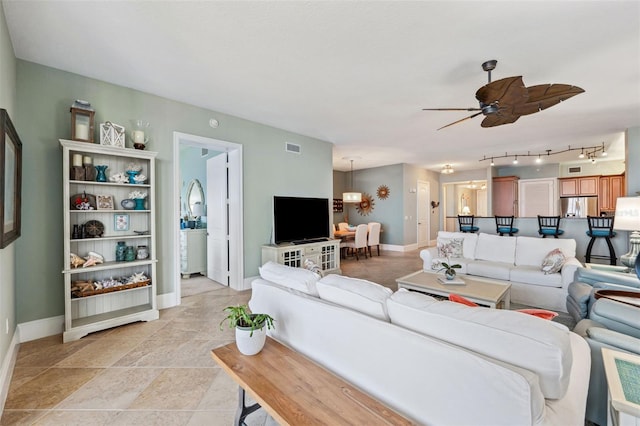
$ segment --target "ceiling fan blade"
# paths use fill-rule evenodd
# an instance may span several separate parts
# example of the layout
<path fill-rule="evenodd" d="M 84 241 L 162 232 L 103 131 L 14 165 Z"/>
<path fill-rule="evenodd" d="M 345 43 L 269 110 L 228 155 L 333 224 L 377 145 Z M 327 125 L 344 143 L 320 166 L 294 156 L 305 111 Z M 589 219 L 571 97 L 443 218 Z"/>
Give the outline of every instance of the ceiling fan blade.
<path fill-rule="evenodd" d="M 516 105 L 514 112 L 519 115 L 526 115 L 535 113 L 553 106 L 576 95 L 585 92 L 582 88 L 575 86 L 564 84 L 545 84 L 541 85 L 532 86 L 528 88 L 529 98 L 527 102 L 521 105 Z"/>
<path fill-rule="evenodd" d="M 490 105 L 496 103 L 501 106 L 512 105 L 518 105 L 526 102 L 529 96 L 527 88 L 525 87 L 521 76 L 515 76 L 494 81 L 480 88 L 476 93 L 476 99 L 486 105 Z"/>
<path fill-rule="evenodd" d="M 475 117 L 483 113 L 481 112 L 483 111 L 476 113 L 464 118 L 451 123 L 437 129 L 438 130 L 444 129 L 444 128 L 452 126 L 459 123 Z"/>
<path fill-rule="evenodd" d="M 479 108 L 424 108 L 421 110 L 428 111 L 481 111 L 481 109 Z"/>
<path fill-rule="evenodd" d="M 498 126 L 512 123 L 516 121 L 520 118 L 520 115 L 505 111 L 499 111 L 493 114 L 487 115 L 481 123 L 481 127 L 485 128 Z"/>

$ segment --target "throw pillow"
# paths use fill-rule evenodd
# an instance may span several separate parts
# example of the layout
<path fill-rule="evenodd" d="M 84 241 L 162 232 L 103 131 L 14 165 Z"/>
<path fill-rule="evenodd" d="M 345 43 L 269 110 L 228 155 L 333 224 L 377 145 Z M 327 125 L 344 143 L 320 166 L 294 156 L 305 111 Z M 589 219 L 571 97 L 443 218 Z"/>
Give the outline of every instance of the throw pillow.
<path fill-rule="evenodd" d="M 551 311 L 542 309 L 528 308 L 526 309 L 520 309 L 516 311 L 518 312 L 525 313 L 531 315 L 547 320 L 551 320 L 557 316 L 558 316 L 558 313 Z"/>
<path fill-rule="evenodd" d="M 444 239 L 444 238 L 439 240 L 438 245 L 438 256 L 442 258 L 463 258 L 463 238 L 456 238 Z"/>
<path fill-rule="evenodd" d="M 564 264 L 566 260 L 566 258 L 560 249 L 556 248 L 547 254 L 542 263 L 541 270 L 546 274 L 550 274 L 559 272 Z"/>
<path fill-rule="evenodd" d="M 450 295 L 449 293 L 449 299 L 450 301 L 463 304 L 467 306 L 473 307 L 477 307 L 479 306 L 475 303 L 459 295 L 451 293 Z"/>

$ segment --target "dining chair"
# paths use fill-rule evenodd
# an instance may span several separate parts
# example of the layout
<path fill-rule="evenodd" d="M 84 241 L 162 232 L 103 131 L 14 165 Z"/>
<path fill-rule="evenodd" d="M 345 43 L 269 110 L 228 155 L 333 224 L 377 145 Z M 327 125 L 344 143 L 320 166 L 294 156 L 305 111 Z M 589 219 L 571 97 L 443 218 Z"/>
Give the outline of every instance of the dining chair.
<path fill-rule="evenodd" d="M 361 224 L 356 226 L 355 236 L 353 240 L 349 240 L 344 243 L 347 248 L 355 252 L 356 259 L 359 260 L 358 252 L 362 249 L 364 250 L 365 258 L 367 258 L 367 232 L 368 226 L 365 224 Z"/>
<path fill-rule="evenodd" d="M 495 216 L 496 226 L 497 233 L 501 236 L 504 236 L 504 234 L 509 234 L 507 235 L 512 236 L 520 230 L 514 227 L 513 228 L 514 216 Z"/>
<path fill-rule="evenodd" d="M 564 233 L 565 230 L 559 229 L 560 220 L 560 216 L 546 216 L 538 215 L 538 220 L 539 228 L 538 232 L 544 239 L 547 236 L 552 236 L 556 238 Z"/>
<path fill-rule="evenodd" d="M 340 222 L 339 224 L 338 222 L 338 230 L 341 231 L 347 231 L 349 226 L 348 223 L 344 222 Z"/>
<path fill-rule="evenodd" d="M 591 237 L 586 252 L 585 259 L 586 263 L 591 263 L 591 258 L 604 259 L 608 259 L 611 266 L 612 265 L 616 265 L 617 257 L 613 246 L 610 239 L 616 236 L 616 232 L 613 231 L 614 220 L 614 216 L 587 216 L 588 226 L 587 236 Z M 609 252 L 609 256 L 599 255 L 592 255 L 591 252 L 594 244 L 597 238 L 604 238 L 608 246 Z"/>
<path fill-rule="evenodd" d="M 380 256 L 380 251 L 379 247 L 380 241 L 380 236 L 381 224 L 377 222 L 369 222 L 368 225 L 368 235 L 367 244 L 370 258 L 372 255 L 372 246 L 376 246 L 378 256 Z"/>
<path fill-rule="evenodd" d="M 474 226 L 474 221 L 475 215 L 458 215 L 458 219 L 460 231 L 464 233 L 468 232 L 473 233 L 478 232 L 480 227 Z"/>

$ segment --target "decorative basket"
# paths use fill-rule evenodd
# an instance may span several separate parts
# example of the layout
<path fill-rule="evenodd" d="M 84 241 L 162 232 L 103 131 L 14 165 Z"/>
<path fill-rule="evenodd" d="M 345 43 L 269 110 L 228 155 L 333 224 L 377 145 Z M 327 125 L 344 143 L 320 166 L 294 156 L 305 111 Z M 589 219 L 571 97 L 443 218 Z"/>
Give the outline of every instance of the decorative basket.
<path fill-rule="evenodd" d="M 117 286 L 100 289 L 93 290 L 79 291 L 72 291 L 71 294 L 72 298 L 79 298 L 97 295 L 125 290 L 142 287 L 150 285 L 151 280 L 148 280 L 135 283 L 130 283 Z"/>

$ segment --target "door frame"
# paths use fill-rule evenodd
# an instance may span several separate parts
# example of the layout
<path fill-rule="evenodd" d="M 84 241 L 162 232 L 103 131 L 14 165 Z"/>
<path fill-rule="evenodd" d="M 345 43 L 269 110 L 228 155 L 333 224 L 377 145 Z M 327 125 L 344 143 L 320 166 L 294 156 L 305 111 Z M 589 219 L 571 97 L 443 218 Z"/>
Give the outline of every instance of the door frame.
<path fill-rule="evenodd" d="M 417 182 L 416 211 L 416 243 L 418 247 L 425 247 L 430 244 L 431 222 L 431 211 L 428 204 L 431 198 L 431 186 L 429 181 L 418 180 Z M 426 228 L 427 232 L 426 239 L 426 246 L 420 246 L 420 228 L 419 224 L 420 218 L 420 189 L 419 191 L 420 186 L 426 187 L 426 203 L 424 207 L 426 210 Z"/>
<path fill-rule="evenodd" d="M 180 207 L 181 186 L 180 155 L 180 146 L 184 145 L 225 152 L 229 153 L 228 172 L 229 198 L 228 202 L 229 214 L 229 287 L 236 290 L 244 290 L 243 231 L 243 205 L 242 178 L 243 174 L 242 165 L 242 145 L 226 141 L 179 132 L 173 132 L 173 156 L 174 160 L 173 181 L 173 203 L 174 207 L 172 215 L 173 257 L 174 262 L 175 306 L 180 305 L 181 301 L 180 247 L 180 230 L 179 226 L 181 214 Z"/>

